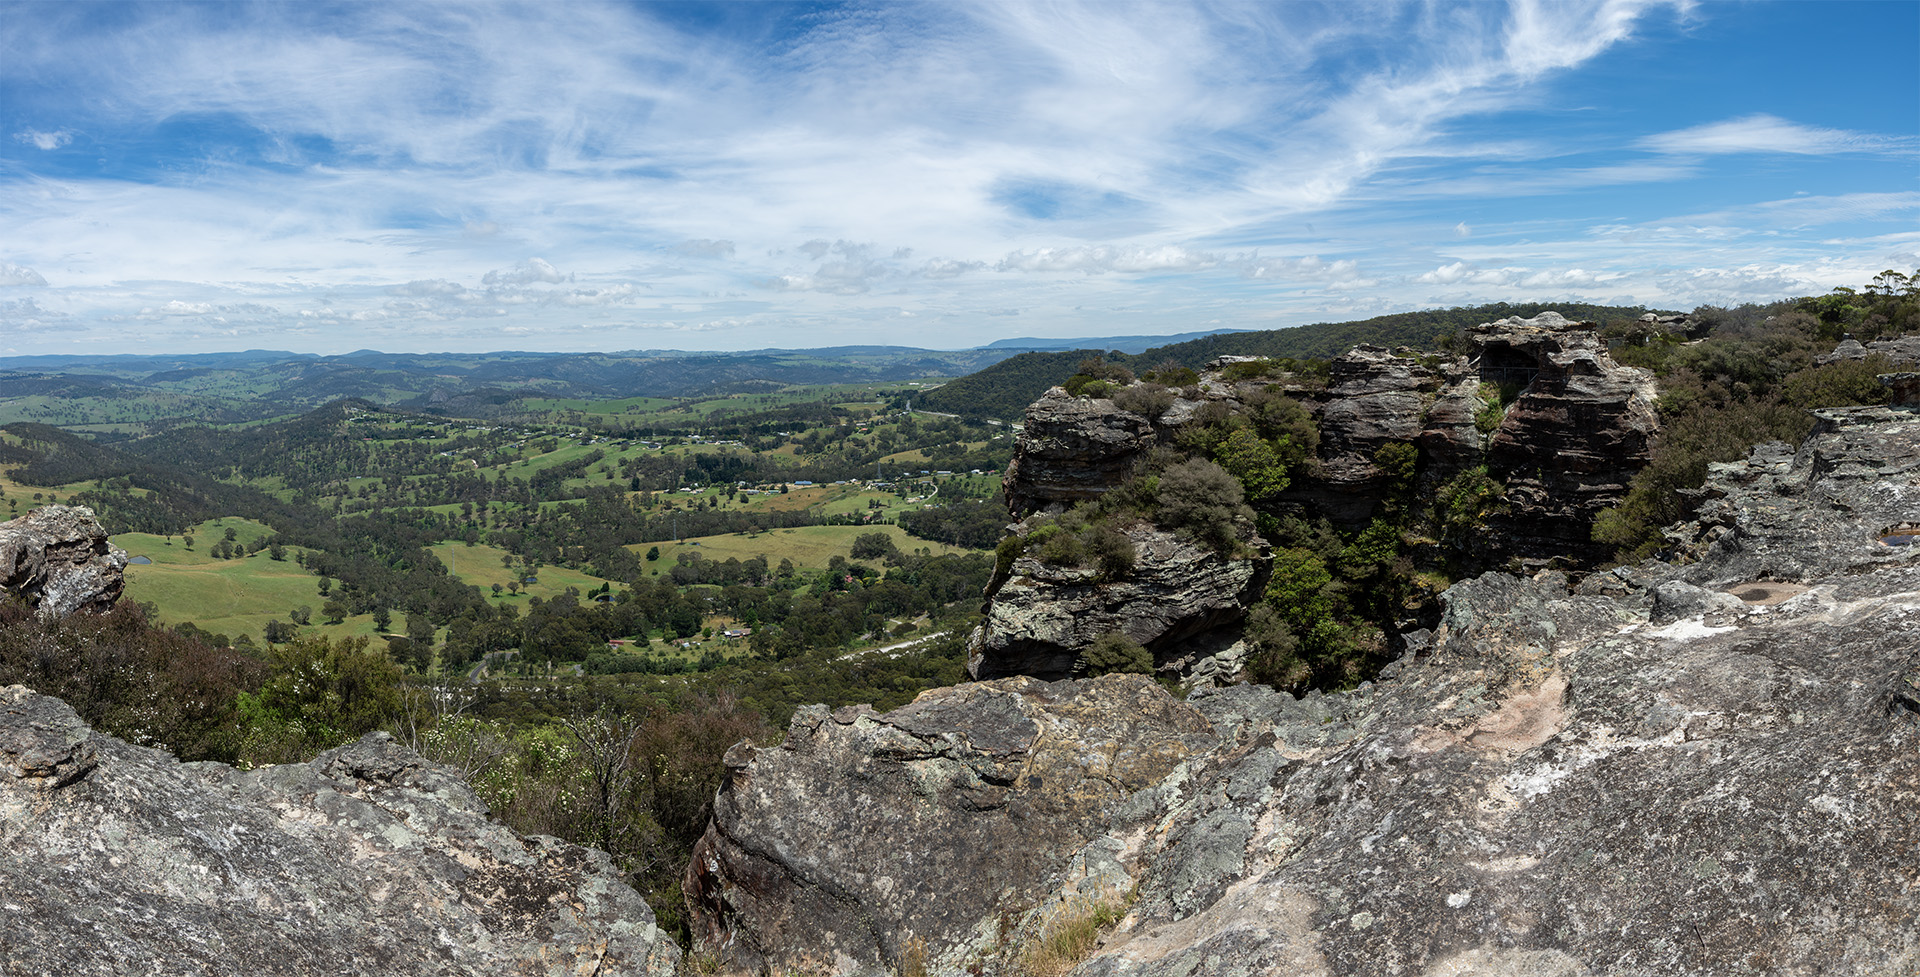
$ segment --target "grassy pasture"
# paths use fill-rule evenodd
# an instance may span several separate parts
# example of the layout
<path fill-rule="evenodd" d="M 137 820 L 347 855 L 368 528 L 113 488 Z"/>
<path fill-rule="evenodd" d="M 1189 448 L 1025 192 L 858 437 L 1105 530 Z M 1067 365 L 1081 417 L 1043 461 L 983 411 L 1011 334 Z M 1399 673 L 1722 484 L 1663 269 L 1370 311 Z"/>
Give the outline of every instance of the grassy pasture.
<path fill-rule="evenodd" d="M 663 571 L 674 566 L 681 552 L 697 552 L 707 559 L 721 561 L 731 558 L 746 560 L 758 556 L 765 557 L 770 566 L 777 566 L 783 558 L 800 568 L 824 569 L 833 556 L 847 557 L 854 540 L 862 534 L 882 532 L 892 537 L 897 547 L 906 552 L 929 547 L 935 555 L 967 553 L 967 549 L 915 538 L 893 525 L 868 526 L 817 526 L 782 529 L 751 535 L 741 533 L 710 536 L 673 542 L 633 544 L 626 548 L 642 555 L 652 546 L 659 546 L 661 554 L 659 561 L 647 565 L 653 570 Z"/>
<path fill-rule="evenodd" d="M 569 586 L 577 588 L 582 594 L 597 589 L 605 582 L 620 586 L 621 581 L 608 581 L 579 571 L 557 567 L 541 567 L 536 572 L 538 582 L 530 585 L 522 583 L 518 598 L 503 593 L 497 598 L 491 596 L 491 586 L 497 583 L 503 587 L 517 576 L 501 562 L 507 551 L 485 544 L 466 545 L 458 542 L 443 542 L 430 547 L 430 551 L 447 566 L 455 577 L 465 583 L 476 586 L 496 601 L 524 601 L 531 596 L 550 598 L 561 595 Z M 519 567 L 519 558 L 513 557 L 515 567 Z"/>

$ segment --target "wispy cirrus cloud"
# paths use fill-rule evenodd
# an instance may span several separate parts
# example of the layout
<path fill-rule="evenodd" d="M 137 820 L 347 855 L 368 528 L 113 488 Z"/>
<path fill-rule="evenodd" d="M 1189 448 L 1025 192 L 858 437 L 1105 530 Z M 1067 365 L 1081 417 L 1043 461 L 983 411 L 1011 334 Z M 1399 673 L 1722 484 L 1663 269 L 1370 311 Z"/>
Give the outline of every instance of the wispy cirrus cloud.
<path fill-rule="evenodd" d="M 1862 54 L 1848 76 L 1783 64 L 1779 84 L 1839 83 L 1870 96 L 1840 121 L 1779 104 L 1756 78 L 1727 84 L 1714 27 L 1775 18 L 1845 33 L 1857 47 L 1900 32 L 1861 30 L 1861 23 L 1909 16 L 1888 4 L 1815 15 L 1792 5 L 1697 5 L 1688 0 L 1517 0 L 1483 3 L 745 5 L 705 9 L 583 1 L 564 5 L 138 5 L 102 19 L 82 5 L 14 5 L 0 83 L 13 138 L 0 141 L 1 283 L 47 289 L 39 304 L 89 324 L 148 314 L 139 342 L 196 342 L 284 320 L 307 342 L 362 346 L 528 337 L 527 345 L 608 342 L 715 322 L 715 340 L 758 346 L 897 338 L 904 313 L 941 322 L 940 343 L 986 341 L 1011 309 L 1028 325 L 1058 331 L 1184 331 L 1196 323 L 1259 324 L 1419 305 L 1444 289 L 1502 298 L 1581 293 L 1685 298 L 1689 269 L 1789 268 L 1837 275 L 1888 247 L 1860 243 L 1910 226 L 1910 174 L 1894 171 L 1912 147 L 1914 114 L 1890 59 Z M 1799 204 L 1738 181 L 1757 156 L 1819 197 Z M 1635 60 L 1654 57 L 1676 81 L 1657 103 L 1633 102 Z M 1861 253 L 1827 265 L 1806 260 L 1813 228 Z"/>
<path fill-rule="evenodd" d="M 1637 141 L 1640 148 L 1671 155 L 1705 155 L 1747 153 L 1765 153 L 1811 155 L 1861 154 L 1920 154 L 1920 136 L 1892 136 L 1802 125 L 1772 115 L 1755 114 L 1649 136 Z"/>

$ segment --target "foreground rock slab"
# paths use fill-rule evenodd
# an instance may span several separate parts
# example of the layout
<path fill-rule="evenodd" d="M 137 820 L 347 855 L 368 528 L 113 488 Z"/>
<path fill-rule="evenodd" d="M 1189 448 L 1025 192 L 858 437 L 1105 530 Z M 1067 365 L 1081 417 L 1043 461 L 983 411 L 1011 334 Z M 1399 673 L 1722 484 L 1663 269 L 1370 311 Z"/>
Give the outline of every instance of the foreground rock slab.
<path fill-rule="evenodd" d="M 695 850 L 687 884 L 696 940 L 735 973 L 897 970 L 913 957 L 954 967 L 995 940 L 996 917 L 1009 907 L 1030 905 L 1058 887 L 1051 880 L 1088 841 L 1101 835 L 1114 807 L 1214 740 L 1200 715 L 1139 675 L 1050 683 L 1023 677 L 929 691 L 909 705 L 881 716 L 862 706 L 828 714 L 822 706 L 798 712 L 783 746 L 757 750 L 739 746 L 728 756 L 729 774 L 717 798 L 713 824 Z"/>
<path fill-rule="evenodd" d="M 263 977 L 271 975 L 672 975 L 680 952 L 602 852 L 546 838 L 523 838 L 486 818 L 484 805 L 457 777 L 377 733 L 306 763 L 242 771 L 215 763 L 188 763 L 93 732 L 62 702 L 14 685 L 0 691 L 0 958 L 8 974 L 81 975 L 148 974 Z"/>

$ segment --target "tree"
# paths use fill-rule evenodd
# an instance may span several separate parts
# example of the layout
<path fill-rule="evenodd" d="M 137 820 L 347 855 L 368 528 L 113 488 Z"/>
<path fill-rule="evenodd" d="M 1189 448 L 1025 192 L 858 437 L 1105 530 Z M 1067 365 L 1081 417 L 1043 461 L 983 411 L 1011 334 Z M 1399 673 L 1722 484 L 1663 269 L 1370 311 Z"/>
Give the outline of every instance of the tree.
<path fill-rule="evenodd" d="M 649 548 L 644 558 L 649 562 L 654 562 L 658 560 L 660 556 L 660 550 L 657 545 Z"/>
<path fill-rule="evenodd" d="M 376 631 L 383 632 L 388 631 L 392 623 L 392 617 L 390 609 L 383 605 L 375 608 L 372 617 Z"/>
<path fill-rule="evenodd" d="M 882 532 L 860 534 L 851 545 L 850 554 L 854 559 L 879 559 L 898 553 L 896 545 L 889 534 Z"/>
<path fill-rule="evenodd" d="M 302 605 L 293 609 L 289 614 L 289 618 L 294 624 L 304 626 L 310 622 L 311 608 L 306 605 Z"/>

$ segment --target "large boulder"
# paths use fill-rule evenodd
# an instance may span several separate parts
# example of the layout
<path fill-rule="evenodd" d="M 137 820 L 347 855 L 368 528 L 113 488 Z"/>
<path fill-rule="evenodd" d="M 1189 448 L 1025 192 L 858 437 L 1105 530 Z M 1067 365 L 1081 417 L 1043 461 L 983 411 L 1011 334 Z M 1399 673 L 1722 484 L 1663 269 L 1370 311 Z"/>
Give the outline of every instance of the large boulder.
<path fill-rule="evenodd" d="M 1202 716 L 1140 676 L 1110 676 L 1096 680 L 1052 683 L 1016 678 L 929 691 L 907 706 L 882 715 L 860 706 L 829 714 L 822 706 L 797 712 L 784 744 L 768 749 L 734 748 L 709 830 L 695 850 L 686 885 L 697 946 L 718 956 L 728 974 L 896 971 L 916 956 L 936 972 L 956 974 L 999 943 L 1000 915 L 1013 907 L 1031 905 L 1059 886 L 1050 880 L 1090 841 L 1103 833 L 1112 809 L 1214 741 Z"/>
<path fill-rule="evenodd" d="M 123 592 L 127 555 L 108 541 L 108 535 L 90 508 L 51 504 L 0 525 L 0 594 L 11 594 L 36 605 L 43 616 L 61 616 L 80 610 L 103 611 L 111 608 Z"/>
<path fill-rule="evenodd" d="M 1148 525 L 1137 525 L 1124 530 L 1137 554 L 1131 570 L 1107 580 L 1094 568 L 1052 566 L 1030 556 L 1019 556 L 990 590 L 985 620 L 969 639 L 969 671 L 975 678 L 988 679 L 1025 674 L 1052 680 L 1081 675 L 1080 655 L 1102 635 L 1118 632 L 1153 652 L 1156 666 L 1186 667 L 1188 649 L 1209 636 L 1238 627 L 1263 591 L 1272 567 L 1268 556 L 1234 557 Z"/>
<path fill-rule="evenodd" d="M 306 763 L 243 771 L 216 763 L 191 763 L 94 732 L 64 703 L 15 685 L 0 692 L 0 956 L 10 974 L 154 974 L 247 977 L 311 975 L 616 975 L 670 977 L 679 965 L 679 950 L 604 853 L 549 838 L 524 838 L 487 818 L 485 807 L 459 778 L 377 733 Z"/>

